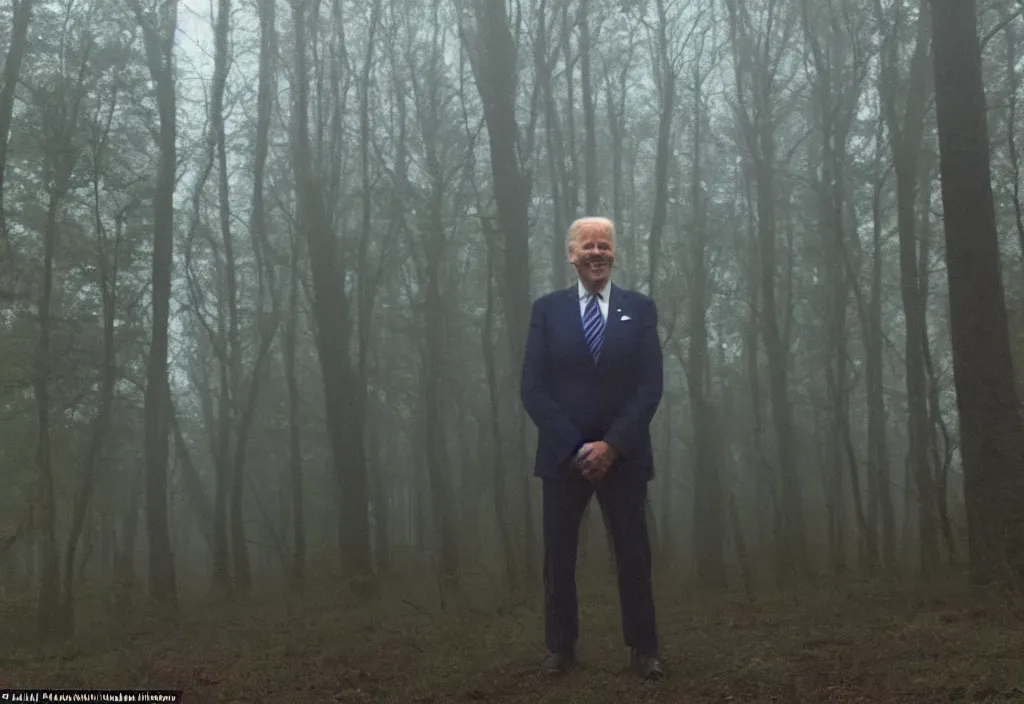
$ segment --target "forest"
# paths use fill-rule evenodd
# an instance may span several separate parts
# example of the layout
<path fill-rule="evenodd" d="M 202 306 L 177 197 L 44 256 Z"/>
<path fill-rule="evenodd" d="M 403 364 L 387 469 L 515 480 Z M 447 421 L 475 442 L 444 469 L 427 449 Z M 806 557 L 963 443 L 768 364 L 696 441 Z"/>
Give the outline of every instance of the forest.
<path fill-rule="evenodd" d="M 185 690 L 185 702 L 283 702 L 869 702 L 1023 701 L 1024 516 L 1024 0 L 0 0 L 0 684 L 23 687 L 138 687 Z M 666 679 L 642 684 L 624 675 L 614 558 L 601 510 L 592 502 L 581 530 L 579 573 L 583 670 L 554 683 L 533 672 L 543 651 L 540 488 L 532 473 L 537 432 L 520 403 L 520 375 L 532 301 L 577 282 L 565 252 L 568 225 L 586 214 L 616 223 L 614 282 L 657 302 L 665 390 L 651 428 L 656 468 L 647 506 Z"/>

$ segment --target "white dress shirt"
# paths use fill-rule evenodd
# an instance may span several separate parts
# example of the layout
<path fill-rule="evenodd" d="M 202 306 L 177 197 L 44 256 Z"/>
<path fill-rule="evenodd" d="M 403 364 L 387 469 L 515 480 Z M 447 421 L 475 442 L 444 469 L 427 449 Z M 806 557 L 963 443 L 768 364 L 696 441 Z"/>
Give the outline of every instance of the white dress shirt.
<path fill-rule="evenodd" d="M 611 288 L 610 278 L 598 293 L 601 296 L 598 300 L 599 306 L 604 322 L 607 323 L 609 310 L 609 296 Z M 591 294 L 584 286 L 581 281 L 578 281 L 578 290 L 581 319 L 584 317 L 586 308 L 590 300 Z"/>

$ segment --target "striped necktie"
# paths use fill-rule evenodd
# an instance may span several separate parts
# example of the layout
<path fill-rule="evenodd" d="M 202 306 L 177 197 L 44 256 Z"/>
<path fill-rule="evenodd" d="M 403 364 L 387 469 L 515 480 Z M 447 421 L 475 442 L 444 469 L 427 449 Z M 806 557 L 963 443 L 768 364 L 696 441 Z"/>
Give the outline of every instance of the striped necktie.
<path fill-rule="evenodd" d="M 596 364 L 598 362 L 603 342 L 603 337 L 605 325 L 600 309 L 599 302 L 600 294 L 595 294 L 591 296 L 583 317 L 583 326 L 585 338 L 588 346 Z"/>

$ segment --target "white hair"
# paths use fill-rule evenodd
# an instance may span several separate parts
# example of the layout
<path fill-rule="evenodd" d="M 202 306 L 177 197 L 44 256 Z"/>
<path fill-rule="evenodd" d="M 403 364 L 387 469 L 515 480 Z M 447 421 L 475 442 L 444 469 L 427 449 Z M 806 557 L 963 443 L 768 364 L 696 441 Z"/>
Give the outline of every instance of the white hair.
<path fill-rule="evenodd" d="M 613 221 L 604 217 L 592 216 L 577 218 L 568 229 L 566 239 L 566 250 L 570 250 L 572 245 L 583 229 L 592 226 L 598 226 L 605 229 L 610 239 L 614 242 L 615 236 L 615 227 Z"/>

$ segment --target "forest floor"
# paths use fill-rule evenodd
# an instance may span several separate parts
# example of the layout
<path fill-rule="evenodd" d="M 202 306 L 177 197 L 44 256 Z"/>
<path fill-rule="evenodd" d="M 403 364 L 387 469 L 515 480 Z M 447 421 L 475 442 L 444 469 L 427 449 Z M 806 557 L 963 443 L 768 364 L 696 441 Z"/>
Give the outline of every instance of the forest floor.
<path fill-rule="evenodd" d="M 185 607 L 173 626 L 154 621 L 136 623 L 115 634 L 84 624 L 75 641 L 56 646 L 7 645 L 0 649 L 0 687 L 184 689 L 186 704 L 380 702 L 417 704 L 451 702 L 579 702 L 589 704 L 642 702 L 917 703 L 969 701 L 1024 701 L 1024 606 L 993 597 L 970 596 L 956 584 L 899 589 L 867 584 L 822 585 L 797 592 L 745 596 L 741 593 L 701 594 L 661 577 L 657 585 L 657 606 L 667 676 L 655 683 L 640 682 L 627 671 L 613 577 L 604 569 L 580 577 L 581 635 L 579 667 L 557 680 L 537 674 L 542 650 L 542 618 L 537 594 L 516 598 L 467 589 L 442 611 L 425 587 L 384 586 L 372 601 L 359 600 L 346 588 L 313 585 L 304 600 L 263 595 L 228 604 Z M 0 642 L 17 629 L 6 628 L 31 616 L 30 603 L 18 611 L 0 607 Z"/>

